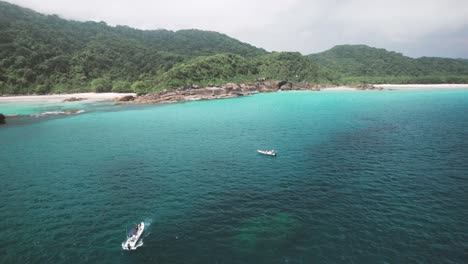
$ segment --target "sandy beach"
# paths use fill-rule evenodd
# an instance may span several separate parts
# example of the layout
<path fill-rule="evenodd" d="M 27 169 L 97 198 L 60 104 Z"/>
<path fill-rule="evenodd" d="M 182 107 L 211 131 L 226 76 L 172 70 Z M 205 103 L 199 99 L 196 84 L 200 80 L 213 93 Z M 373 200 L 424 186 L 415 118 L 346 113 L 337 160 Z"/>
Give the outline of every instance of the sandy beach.
<path fill-rule="evenodd" d="M 322 88 L 319 90 L 324 91 L 356 91 L 357 89 L 352 87 L 346 86 L 337 86 L 339 87 L 334 87 Z"/>
<path fill-rule="evenodd" d="M 73 94 L 63 94 L 41 95 L 36 95 L 14 96 L 10 96 L 0 97 L 0 102 L 15 102 L 38 101 L 62 101 L 66 99 L 74 97 L 77 98 L 82 98 L 86 101 L 106 101 L 125 96 L 130 95 L 137 96 L 133 93 L 75 93 Z"/>
<path fill-rule="evenodd" d="M 414 90 L 435 89 L 468 89 L 468 84 L 376 84 L 373 86 L 380 87 L 381 87 L 385 89 L 404 90 Z"/>
<path fill-rule="evenodd" d="M 85 101 L 91 102 L 96 101 L 106 101 L 111 100 L 129 95 L 136 96 L 136 93 L 75 93 L 73 94 L 62 94 L 40 95 L 31 95 L 9 96 L 0 96 L 0 102 L 20 102 L 37 101 L 60 102 L 66 99 L 73 98 L 81 98 Z M 468 89 L 468 84 L 375 84 L 375 88 L 382 88 L 385 90 L 426 90 L 449 89 Z M 328 87 L 319 89 L 322 91 L 355 91 L 360 89 L 348 86 L 338 86 L 336 87 Z"/>

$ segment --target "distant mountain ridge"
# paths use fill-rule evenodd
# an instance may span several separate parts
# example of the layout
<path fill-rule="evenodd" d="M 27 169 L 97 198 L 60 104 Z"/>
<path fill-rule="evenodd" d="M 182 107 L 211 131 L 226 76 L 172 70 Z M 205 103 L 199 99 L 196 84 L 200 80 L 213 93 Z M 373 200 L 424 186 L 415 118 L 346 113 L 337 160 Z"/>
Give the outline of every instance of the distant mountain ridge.
<path fill-rule="evenodd" d="M 415 59 L 408 57 L 396 52 L 371 47 L 364 45 L 338 45 L 329 50 L 320 53 L 308 55 L 309 58 L 322 66 L 335 72 L 345 79 L 349 80 L 353 78 L 362 79 L 366 79 L 370 82 L 379 82 L 379 77 L 383 80 L 395 80 L 408 81 L 413 80 L 423 82 L 429 81 L 440 82 L 456 82 L 468 79 L 468 60 L 433 57 L 423 57 Z"/>

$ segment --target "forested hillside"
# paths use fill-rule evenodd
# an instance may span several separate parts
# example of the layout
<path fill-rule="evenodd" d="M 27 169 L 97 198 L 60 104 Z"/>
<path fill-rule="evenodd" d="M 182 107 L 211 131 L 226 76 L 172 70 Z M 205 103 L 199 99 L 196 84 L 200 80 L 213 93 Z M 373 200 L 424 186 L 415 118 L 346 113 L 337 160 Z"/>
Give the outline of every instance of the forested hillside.
<path fill-rule="evenodd" d="M 338 75 L 343 83 L 407 83 L 447 83 L 468 82 L 468 61 L 461 59 L 454 59 L 430 57 L 425 57 L 414 59 L 395 52 L 388 51 L 384 49 L 378 49 L 363 45 L 340 45 L 321 53 L 309 55 L 309 58 Z"/>
<path fill-rule="evenodd" d="M 117 90 L 127 90 L 136 81 L 150 80 L 162 72 L 166 71 L 176 64 L 200 56 L 222 53 L 230 53 L 245 56 L 252 56 L 267 53 L 262 50 L 219 33 L 196 30 L 183 30 L 175 32 L 164 30 L 143 31 L 124 26 L 110 27 L 104 23 L 68 21 L 53 15 L 43 15 L 33 11 L 0 1 L 0 93 L 67 92 L 93 89 L 104 90 L 112 89 L 114 81 L 118 83 Z"/>
<path fill-rule="evenodd" d="M 123 92 L 132 91 L 144 93 L 190 85 L 222 84 L 229 82 L 250 82 L 260 78 L 319 84 L 401 83 L 468 83 L 468 60 L 462 59 L 431 58 L 427 57 L 415 59 L 381 49 L 372 48 L 364 45 L 341 45 L 321 53 L 303 56 L 299 53 L 289 52 L 274 52 L 270 53 L 217 32 L 194 30 L 181 30 L 176 32 L 165 30 L 139 30 L 124 26 L 111 27 L 102 22 L 82 22 L 66 20 L 54 15 L 45 15 L 14 5 L 0 1 L 0 94 L 58 93 L 91 91 L 102 92 Z"/>
<path fill-rule="evenodd" d="M 204 57 L 199 57 L 184 63 L 178 64 L 158 78 L 156 90 L 184 86 L 188 84 L 195 84 L 203 86 L 210 85 L 217 85 L 229 82 L 250 82 L 260 78 L 261 79 L 287 80 L 297 82 L 322 83 L 332 84 L 336 78 L 333 75 L 297 52 L 273 52 L 273 53 L 247 58 L 238 55 L 228 54 L 220 54 Z"/>

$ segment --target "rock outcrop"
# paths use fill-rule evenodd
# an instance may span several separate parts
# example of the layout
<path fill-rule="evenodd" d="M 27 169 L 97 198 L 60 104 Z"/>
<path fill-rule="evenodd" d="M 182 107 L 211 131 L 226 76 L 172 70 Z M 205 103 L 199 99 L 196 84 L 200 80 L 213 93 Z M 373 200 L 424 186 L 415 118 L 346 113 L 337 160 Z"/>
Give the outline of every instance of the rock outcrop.
<path fill-rule="evenodd" d="M 206 100 L 244 96 L 260 93 L 283 91 L 298 90 L 319 91 L 323 88 L 332 88 L 337 86 L 329 85 L 322 85 L 303 83 L 294 83 L 287 81 L 262 81 L 254 83 L 242 83 L 244 84 L 229 83 L 218 86 L 210 85 L 206 87 L 199 87 L 195 85 L 190 85 L 181 88 L 170 90 L 163 90 L 156 93 L 139 96 L 134 98 L 133 102 L 138 103 L 171 103 L 185 101 Z M 381 90 L 381 88 L 370 85 L 359 85 L 361 86 L 350 87 L 361 90 L 373 90 L 371 89 Z M 133 100 L 123 101 L 128 102 Z"/>
<path fill-rule="evenodd" d="M 369 84 L 362 84 L 364 85 L 359 85 L 352 87 L 355 88 L 358 90 L 383 90 L 383 88 L 381 87 L 377 87 L 373 85 Z"/>
<path fill-rule="evenodd" d="M 7 123 L 5 121 L 6 118 L 4 114 L 0 113 L 0 125 L 3 124 Z"/>
<path fill-rule="evenodd" d="M 135 97 L 131 95 L 126 95 L 128 96 L 124 96 L 120 98 L 118 98 L 118 101 L 125 102 L 132 101 L 136 98 Z"/>
<path fill-rule="evenodd" d="M 64 109 L 63 114 L 67 115 L 80 114 L 86 111 L 83 110 L 73 109 L 69 110 L 65 110 Z"/>
<path fill-rule="evenodd" d="M 64 102 L 72 102 L 86 100 L 86 98 L 82 98 L 73 97 L 69 98 L 68 98 L 63 101 Z"/>
<path fill-rule="evenodd" d="M 245 83 L 243 84 L 229 83 L 219 86 L 212 86 L 196 88 L 196 86 L 192 86 L 171 90 L 163 90 L 157 93 L 144 95 L 135 98 L 134 102 L 145 103 L 170 103 L 183 101 L 206 100 L 224 98 L 229 98 L 249 95 L 261 92 L 271 92 L 278 91 L 278 82 L 263 82 L 259 83 Z"/>

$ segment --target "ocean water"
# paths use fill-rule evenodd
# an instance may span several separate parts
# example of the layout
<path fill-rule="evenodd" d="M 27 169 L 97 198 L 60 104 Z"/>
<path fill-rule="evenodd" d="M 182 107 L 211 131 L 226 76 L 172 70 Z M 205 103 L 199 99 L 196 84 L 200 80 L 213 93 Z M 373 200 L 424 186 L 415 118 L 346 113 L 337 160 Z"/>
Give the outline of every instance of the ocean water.
<path fill-rule="evenodd" d="M 80 105 L 86 113 L 71 116 L 25 117 L 8 120 L 8 125 L 0 127 L 0 263 L 467 263 L 468 252 L 468 90 L 463 90 L 433 91 L 291 92 L 263 94 L 243 98 L 148 106 L 116 106 L 97 104 Z M 120 248 L 129 229 L 140 220 L 146 223 L 142 246 L 134 251 L 125 251 Z M 276 158 L 258 155 L 256 149 L 275 149 L 280 152 Z M 27 113 L 35 112 L 32 105 L 14 106 Z"/>
<path fill-rule="evenodd" d="M 29 115 L 47 113 L 59 113 L 67 110 L 71 110 L 86 109 L 91 107 L 95 107 L 101 105 L 109 105 L 109 102 L 88 102 L 84 101 L 68 102 L 63 103 L 63 100 L 57 100 L 53 100 L 33 101 L 9 102 L 0 102 L 0 111 L 5 115 Z"/>

